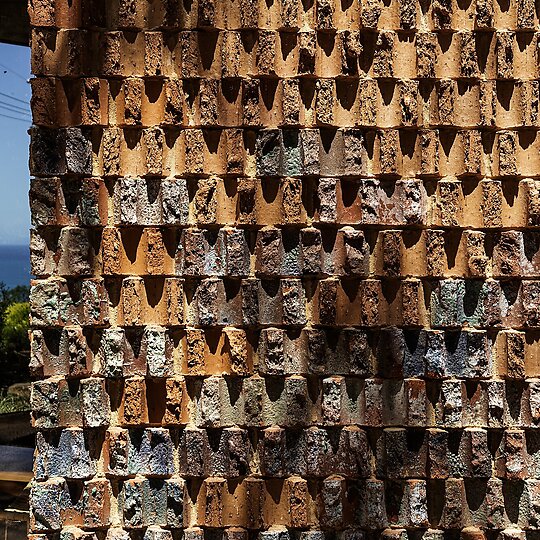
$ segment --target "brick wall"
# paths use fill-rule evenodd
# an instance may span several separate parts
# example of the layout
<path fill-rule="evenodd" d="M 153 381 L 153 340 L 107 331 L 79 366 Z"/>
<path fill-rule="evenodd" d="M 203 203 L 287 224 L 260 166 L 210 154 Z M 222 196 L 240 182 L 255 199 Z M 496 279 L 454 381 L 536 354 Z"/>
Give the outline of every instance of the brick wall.
<path fill-rule="evenodd" d="M 540 234 L 539 8 L 530 0 L 184 0 L 31 0 L 34 127 L 31 134 L 32 314 L 33 422 L 39 431 L 31 500 L 31 540 L 202 540 L 364 539 L 523 538 L 533 538 L 540 521 Z"/>

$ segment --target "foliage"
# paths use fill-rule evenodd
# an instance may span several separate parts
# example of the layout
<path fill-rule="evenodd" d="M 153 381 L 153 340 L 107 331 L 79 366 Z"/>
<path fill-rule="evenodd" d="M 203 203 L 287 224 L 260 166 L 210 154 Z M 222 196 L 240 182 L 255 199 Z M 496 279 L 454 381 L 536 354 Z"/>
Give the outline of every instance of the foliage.
<path fill-rule="evenodd" d="M 3 325 L 1 329 L 1 349 L 7 352 L 21 352 L 28 351 L 29 347 L 28 337 L 29 323 L 29 306 L 28 302 L 18 302 L 8 305 L 4 312 L 3 321 Z"/>
<path fill-rule="evenodd" d="M 29 287 L 20 285 L 10 289 L 2 282 L 0 282 L 0 304 L 4 307 L 12 303 L 28 302 L 29 298 Z"/>
<path fill-rule="evenodd" d="M 29 401 L 26 397 L 22 396 L 9 394 L 0 395 L 0 414 L 4 414 L 17 412 L 21 412 L 29 410 Z"/>
<path fill-rule="evenodd" d="M 29 306 L 28 302 L 29 292 L 29 287 L 20 286 L 10 289 L 0 282 L 0 366 L 1 386 L 5 387 L 15 383 L 29 381 L 28 367 L 30 346 L 28 337 L 29 321 Z M 14 402 L 9 401 L 12 396 L 6 396 L 9 407 L 18 405 Z M 0 398 L 0 412 L 2 412 L 2 398 Z"/>
<path fill-rule="evenodd" d="M 2 282 L 0 282 L 0 332 L 4 325 L 4 317 L 7 309 L 11 304 L 18 303 L 24 303 L 29 301 L 29 287 L 25 286 L 17 286 L 10 289 Z"/>

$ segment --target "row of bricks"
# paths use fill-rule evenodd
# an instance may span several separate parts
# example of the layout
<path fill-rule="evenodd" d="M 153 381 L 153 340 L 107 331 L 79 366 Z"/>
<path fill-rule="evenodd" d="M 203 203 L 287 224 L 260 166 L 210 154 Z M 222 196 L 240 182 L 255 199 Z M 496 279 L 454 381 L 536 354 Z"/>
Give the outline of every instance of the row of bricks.
<path fill-rule="evenodd" d="M 384 128 L 444 125 L 460 127 L 538 128 L 540 124 L 538 112 L 539 100 L 538 80 L 526 81 L 458 81 L 447 78 L 427 81 L 419 80 L 331 79 L 254 79 L 168 79 L 161 82 L 128 77 L 122 81 L 93 78 L 65 79 L 48 77 L 32 79 L 33 124 L 52 127 L 80 125 L 125 126 L 218 126 L 222 128 L 282 125 L 313 125 L 366 126 Z"/>
<path fill-rule="evenodd" d="M 190 540 L 246 540 L 251 539 L 266 540 L 425 540 L 461 539 L 466 540 L 523 540 L 536 538 L 537 533 L 534 529 L 524 530 L 513 526 L 503 529 L 483 529 L 471 526 L 460 529 L 443 530 L 439 529 L 409 529 L 394 527 L 381 530 L 367 530 L 355 528 L 348 528 L 341 531 L 312 529 L 305 531 L 291 529 L 281 526 L 272 526 L 267 530 L 256 533 L 238 527 L 222 528 L 211 528 L 193 527 L 182 529 L 179 537 L 176 530 L 163 529 L 157 526 L 150 526 L 143 530 L 135 529 L 126 530 L 118 527 L 111 527 L 105 535 L 100 535 L 100 531 L 90 531 L 71 526 L 62 529 L 61 533 L 32 533 L 28 535 L 29 540 L 57 540 L 60 536 L 64 540 L 170 540 L 181 537 Z"/>
<path fill-rule="evenodd" d="M 327 79 L 313 80 L 287 79 L 278 81 L 250 79 L 240 83 L 205 79 L 167 81 L 164 85 L 131 78 L 107 84 L 97 79 L 76 80 L 71 86 L 84 85 L 83 92 L 68 100 L 61 93 L 74 92 L 57 78 L 34 79 L 34 123 L 47 126 L 77 124 L 135 126 L 158 124 L 172 126 L 229 128 L 285 125 L 322 126 L 363 126 L 385 128 L 413 127 L 426 128 L 445 126 L 468 128 L 484 127 L 513 128 L 539 128 L 538 109 L 539 98 L 538 81 L 499 82 L 487 81 L 465 84 L 449 79 L 426 82 L 411 80 L 377 82 L 373 79 L 341 80 Z"/>
<path fill-rule="evenodd" d="M 32 72 L 37 76 L 79 77 L 84 76 L 117 77 L 133 76 L 152 78 L 177 77 L 188 79 L 203 77 L 213 78 L 254 76 L 286 78 L 295 76 L 402 78 L 460 77 L 466 79 L 533 79 L 538 77 L 538 31 L 521 33 L 508 31 L 486 32 L 460 31 L 444 37 L 436 32 L 404 33 L 388 30 L 366 32 L 352 29 L 329 34 L 322 32 L 319 26 L 319 30 L 283 32 L 272 30 L 207 32 L 198 30 L 169 33 L 155 32 L 90 32 L 82 30 L 54 30 L 34 29 L 32 35 Z M 84 49 L 82 43 L 91 43 L 90 48 Z M 90 55 L 90 50 L 99 52 Z"/>
<path fill-rule="evenodd" d="M 360 27 L 364 29 L 385 28 L 395 28 L 409 30 L 419 27 L 428 27 L 444 30 L 456 28 L 477 29 L 487 29 L 496 27 L 526 29 L 539 28 L 533 3 L 526 0 L 513 0 L 507 3 L 491 0 L 479 0 L 465 4 L 442 0 L 430 3 L 426 8 L 418 11 L 414 3 L 401 0 L 382 2 L 375 0 L 365 0 L 355 3 L 343 3 L 331 0 L 322 0 L 303 2 L 296 0 L 281 0 L 268 3 L 255 0 L 245 0 L 238 5 L 233 2 L 218 2 L 214 0 L 200 0 L 187 4 L 178 3 L 171 0 L 153 0 L 150 5 L 140 0 L 123 0 L 111 4 L 105 0 L 80 0 L 76 2 L 41 0 L 33 2 L 29 9 L 31 25 L 39 27 L 90 28 L 118 28 L 134 31 L 147 28 L 279 28 L 294 30 L 305 27 L 316 27 L 328 31 L 345 27 Z"/>
<path fill-rule="evenodd" d="M 337 228 L 346 225 L 477 228 L 522 228 L 540 225 L 540 182 L 532 180 L 479 180 L 474 178 L 433 180 L 403 179 L 394 180 L 329 178 L 309 179 L 287 179 L 221 178 L 212 177 L 204 179 L 169 178 L 165 179 L 122 178 L 107 181 L 97 178 L 70 179 L 36 178 L 31 180 L 30 201 L 33 227 L 79 226 L 100 227 L 108 225 L 140 227 L 151 226 L 212 226 L 219 225 L 260 227 L 320 224 Z M 320 235 L 338 234 L 328 228 L 320 231 Z M 443 233 L 445 245 L 452 234 Z M 364 233 L 369 240 L 371 233 L 364 228 Z M 535 234 L 529 230 L 524 237 Z M 109 192 L 112 200 L 109 212 Z"/>
<path fill-rule="evenodd" d="M 476 479 L 468 481 L 453 479 L 430 482 L 423 480 L 354 480 L 335 475 L 321 481 L 306 480 L 299 477 L 266 480 L 249 477 L 239 482 L 218 477 L 186 482 L 181 477 L 164 480 L 139 478 L 116 482 L 100 479 L 74 484 L 61 478 L 32 483 L 30 527 L 33 532 L 58 530 L 70 526 L 102 528 L 110 525 L 138 529 L 156 525 L 173 529 L 194 526 L 213 527 L 238 527 L 258 529 L 279 525 L 299 529 L 321 527 L 335 530 L 351 527 L 364 527 L 368 529 L 381 529 L 388 526 L 415 528 L 441 527 L 455 530 L 470 526 L 503 529 L 512 525 L 537 531 L 540 484 L 538 480 L 515 482 L 492 478 L 488 480 Z"/>
<path fill-rule="evenodd" d="M 486 427 L 539 427 L 539 384 L 537 379 L 517 381 L 513 380 L 467 381 L 453 379 L 441 381 L 426 381 L 419 379 L 364 379 L 334 376 L 323 379 L 296 375 L 287 377 L 267 377 L 229 378 L 225 377 L 148 379 L 133 377 L 118 381 L 95 378 L 68 381 L 64 379 L 52 378 L 33 383 L 31 401 L 34 427 L 41 430 L 69 427 L 104 427 L 117 423 L 123 426 L 152 425 L 180 425 L 193 424 L 198 427 L 217 428 L 234 426 L 264 427 L 278 424 L 285 427 L 301 427 L 315 425 L 335 426 L 353 424 L 375 427 L 386 426 L 435 427 L 441 428 Z"/>
<path fill-rule="evenodd" d="M 62 3 L 54 5 L 50 0 L 41 0 L 30 7 L 30 17 L 32 26 L 87 27 L 115 27 L 133 30 L 148 28 L 194 28 L 198 27 L 237 28 L 277 27 L 292 30 L 307 26 L 316 26 L 330 31 L 336 27 L 354 25 L 355 21 L 366 29 L 389 26 L 404 29 L 415 29 L 417 23 L 441 29 L 460 28 L 491 28 L 495 26 L 516 26 L 522 30 L 537 27 L 533 6 L 527 1 L 509 2 L 508 6 L 489 0 L 464 5 L 443 1 L 430 5 L 428 10 L 417 13 L 415 6 L 403 1 L 387 2 L 361 2 L 357 4 L 342 4 L 325 0 L 306 3 L 288 0 L 259 5 L 257 1 L 245 2 L 239 6 L 207 0 L 180 6 L 171 1 L 157 2 L 149 9 L 135 0 L 127 0 L 111 5 L 99 0 L 91 2 Z M 92 8 L 97 9 L 98 13 L 93 13 Z"/>
<path fill-rule="evenodd" d="M 99 473 L 104 473 L 109 477 L 128 477 L 142 474 L 151 477 L 169 477 L 177 473 L 187 477 L 204 477 L 219 476 L 231 478 L 252 474 L 279 477 L 301 474 L 313 477 L 323 477 L 332 474 L 342 474 L 353 477 L 369 477 L 374 470 L 371 462 L 373 453 L 370 449 L 366 432 L 358 428 L 348 426 L 335 433 L 319 428 L 289 432 L 277 427 L 269 428 L 262 432 L 250 431 L 235 427 L 211 432 L 193 427 L 178 431 L 159 428 L 135 429 L 110 428 L 105 434 L 86 433 L 77 427 L 55 432 L 38 434 L 34 478 L 38 481 L 57 476 L 78 480 L 90 478 Z M 440 440 L 444 439 L 445 432 L 440 432 Z M 447 452 L 445 447 L 440 453 Z"/>
<path fill-rule="evenodd" d="M 42 481 L 54 477 L 79 480 L 105 473 L 108 477 L 170 477 L 177 474 L 187 478 L 220 477 L 233 478 L 252 475 L 276 478 L 298 475 L 304 477 L 323 477 L 338 474 L 348 477 L 376 477 L 392 479 L 418 478 L 427 479 L 500 477 L 510 480 L 530 480 L 540 478 L 540 433 L 536 430 L 487 430 L 479 428 L 452 431 L 430 428 L 424 430 L 397 428 L 366 431 L 354 426 L 332 429 L 316 427 L 300 430 L 291 430 L 273 426 L 262 430 L 247 430 L 236 427 L 210 431 L 189 427 L 180 430 L 159 428 L 133 429 L 111 428 L 104 435 L 86 434 L 81 428 L 69 428 L 58 432 L 38 434 L 33 479 Z"/>
<path fill-rule="evenodd" d="M 62 129 L 36 128 L 32 130 L 30 165 L 31 174 L 38 176 L 74 175 L 135 176 L 227 175 L 244 176 L 346 176 L 401 175 L 409 178 L 417 176 L 483 176 L 494 177 L 538 176 L 540 148 L 540 130 L 483 132 L 476 130 L 350 130 L 321 129 L 289 130 L 246 131 L 239 129 L 189 129 L 175 130 L 170 139 L 160 127 L 145 129 L 133 128 L 123 130 L 119 128 L 93 129 L 66 128 Z"/>
<path fill-rule="evenodd" d="M 540 376 L 540 336 L 537 331 L 505 330 L 495 333 L 465 328 L 457 331 L 425 330 L 407 330 L 391 327 L 368 331 L 354 328 L 336 329 L 308 328 L 291 330 L 270 328 L 254 331 L 231 327 L 220 329 L 172 329 L 156 326 L 141 328 L 111 328 L 93 331 L 75 327 L 31 331 L 32 372 L 42 377 L 62 376 L 68 378 L 78 378 L 96 375 L 112 378 L 139 376 L 159 377 L 184 375 L 189 376 L 219 375 L 242 376 L 258 373 L 264 376 L 302 375 L 346 375 L 389 378 L 417 377 L 438 379 L 450 377 L 465 378 L 484 378 L 496 376 L 511 379 Z"/>
<path fill-rule="evenodd" d="M 254 127 L 265 125 L 315 126 L 319 125 L 364 126 L 385 128 L 446 126 L 457 127 L 537 128 L 540 124 L 538 112 L 538 81 L 497 82 L 489 81 L 467 84 L 447 79 L 427 82 L 410 80 L 394 82 L 369 79 L 345 80 L 284 79 L 279 81 L 251 79 L 241 81 L 197 80 L 146 82 L 141 79 L 125 79 L 123 83 L 96 79 L 61 80 L 56 78 L 33 79 L 33 124 L 45 126 L 99 125 L 146 126 L 157 124 L 164 126 L 212 126 L 226 128 L 239 126 Z"/>
<path fill-rule="evenodd" d="M 61 278 L 34 281 L 30 293 L 32 325 L 36 328 L 47 326 L 105 326 L 111 321 L 124 326 L 140 326 L 145 324 L 207 326 L 245 326 L 252 327 L 284 325 L 303 326 L 309 323 L 327 326 L 428 326 L 446 328 L 466 326 L 477 327 L 540 327 L 540 280 L 509 281 L 466 279 L 421 280 L 417 279 L 394 280 L 328 278 L 323 280 L 289 278 L 285 279 L 240 279 L 222 280 L 215 278 L 185 281 L 181 278 L 158 278 L 127 277 L 104 279 L 81 279 L 71 283 Z"/>
<path fill-rule="evenodd" d="M 133 232 L 128 229 L 110 228 L 95 230 L 76 227 L 65 227 L 60 229 L 32 231 L 30 245 L 32 274 L 36 276 L 92 276 L 97 273 L 104 275 L 140 275 L 191 277 L 297 277 L 310 275 L 356 277 L 507 277 L 538 278 L 540 274 L 540 232 L 534 230 L 485 232 L 474 230 L 443 230 L 433 229 L 409 231 L 398 230 L 364 231 L 351 228 L 334 229 L 302 228 L 265 228 L 256 232 L 235 228 L 207 229 L 191 228 L 182 230 L 147 228 Z M 124 204 L 122 214 L 136 215 Z"/>

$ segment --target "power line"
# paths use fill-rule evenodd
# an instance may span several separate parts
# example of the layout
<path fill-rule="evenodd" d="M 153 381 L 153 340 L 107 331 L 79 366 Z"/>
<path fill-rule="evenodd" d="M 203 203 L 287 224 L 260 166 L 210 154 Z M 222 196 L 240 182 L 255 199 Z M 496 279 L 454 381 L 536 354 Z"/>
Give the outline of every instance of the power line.
<path fill-rule="evenodd" d="M 30 117 L 14 116 L 13 116 L 9 114 L 7 115 L 2 115 L 14 119 L 30 122 L 32 121 Z M 9 113 L 11 113 L 11 111 L 6 111 Z M 0 109 L 0 113 L 2 112 Z"/>
<path fill-rule="evenodd" d="M 0 105 L 0 109 L 3 109 L 8 111 L 11 113 L 19 115 L 22 117 L 25 117 L 29 119 L 31 118 L 29 114 L 22 113 L 16 110 L 14 110 L 1 104 Z"/>
<path fill-rule="evenodd" d="M 2 100 L 1 98 L 0 100 L 0 104 L 2 104 L 13 109 L 18 110 L 18 111 L 27 113 L 30 112 L 30 109 L 19 106 Z"/>
<path fill-rule="evenodd" d="M 0 117 L 7 118 L 14 120 L 20 121 L 26 123 L 26 124 L 31 123 L 29 120 L 25 120 L 21 118 L 18 118 L 7 115 L 0 113 Z"/>
<path fill-rule="evenodd" d="M 24 77 L 24 76 L 5 65 L 1 63 L 0 62 L 0 67 L 4 68 L 5 69 L 25 82 L 28 82 L 28 78 Z"/>
<path fill-rule="evenodd" d="M 5 97 L 16 101 L 21 103 L 28 104 L 28 101 L 23 100 L 12 96 L 8 94 L 1 92 L 0 91 L 0 95 Z"/>
<path fill-rule="evenodd" d="M 0 99 L 0 104 L 4 105 L 7 107 L 27 113 L 31 111 L 30 110 L 29 108 L 24 108 L 4 101 Z"/>

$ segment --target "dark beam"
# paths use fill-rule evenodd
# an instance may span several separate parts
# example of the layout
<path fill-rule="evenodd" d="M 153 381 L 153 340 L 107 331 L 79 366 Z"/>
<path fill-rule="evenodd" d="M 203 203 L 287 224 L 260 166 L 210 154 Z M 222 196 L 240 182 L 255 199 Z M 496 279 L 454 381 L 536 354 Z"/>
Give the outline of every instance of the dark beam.
<path fill-rule="evenodd" d="M 27 9 L 27 0 L 0 0 L 0 42 L 20 45 L 29 46 L 30 32 L 30 27 Z"/>

